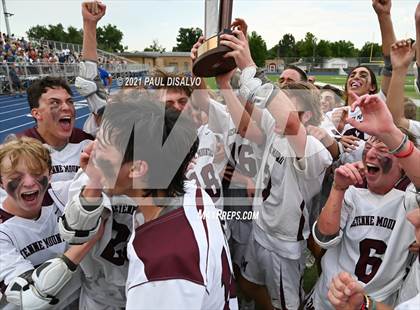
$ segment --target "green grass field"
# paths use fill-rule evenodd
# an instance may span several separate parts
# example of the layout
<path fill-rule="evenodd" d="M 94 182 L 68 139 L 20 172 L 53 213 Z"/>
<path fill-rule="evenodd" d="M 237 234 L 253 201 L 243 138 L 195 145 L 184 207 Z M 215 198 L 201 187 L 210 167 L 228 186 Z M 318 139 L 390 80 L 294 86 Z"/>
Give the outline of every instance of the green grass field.
<path fill-rule="evenodd" d="M 315 76 L 317 82 L 319 82 L 341 86 L 345 85 L 346 76 L 328 76 L 322 75 L 324 76 Z M 414 76 L 407 76 L 405 86 L 405 93 L 408 97 L 416 99 L 420 99 L 420 96 L 417 95 L 414 89 Z M 217 88 L 217 86 L 214 78 L 206 78 L 206 82 L 210 88 L 215 89 Z M 268 75 L 268 78 L 274 82 L 276 82 L 278 78 L 278 75 Z M 380 85 L 381 77 L 378 77 L 378 82 Z"/>

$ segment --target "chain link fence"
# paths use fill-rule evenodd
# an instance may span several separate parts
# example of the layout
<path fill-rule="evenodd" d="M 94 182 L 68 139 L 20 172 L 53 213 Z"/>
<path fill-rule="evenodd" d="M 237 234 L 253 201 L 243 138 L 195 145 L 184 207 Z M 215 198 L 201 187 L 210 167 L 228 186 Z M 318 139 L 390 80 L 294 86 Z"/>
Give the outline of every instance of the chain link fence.
<path fill-rule="evenodd" d="M 13 85 L 10 72 L 14 68 L 19 79 L 25 88 L 29 86 L 33 80 L 47 76 L 56 76 L 65 78 L 72 85 L 79 71 L 79 64 L 41 64 L 19 63 L 7 63 L 0 65 L 0 95 L 13 93 Z M 113 77 L 137 75 L 139 73 L 148 71 L 148 66 L 143 64 L 131 63 L 120 63 L 116 64 L 103 64 L 102 67 L 107 71 L 112 74 Z"/>

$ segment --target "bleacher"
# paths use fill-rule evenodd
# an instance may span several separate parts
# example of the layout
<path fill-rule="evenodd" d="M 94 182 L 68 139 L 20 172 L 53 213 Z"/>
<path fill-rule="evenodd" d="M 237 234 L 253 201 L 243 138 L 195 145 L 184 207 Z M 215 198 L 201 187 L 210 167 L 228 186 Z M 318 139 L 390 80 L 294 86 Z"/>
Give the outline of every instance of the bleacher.
<path fill-rule="evenodd" d="M 1 43 L 4 48 L 7 44 L 9 48 L 2 51 L 0 55 L 3 59 L 0 66 L 0 95 L 11 93 L 11 84 L 9 74 L 11 66 L 15 64 L 17 73 L 24 86 L 30 85 L 31 81 L 48 75 L 53 76 L 60 76 L 66 78 L 70 84 L 73 84 L 79 68 L 78 64 L 82 51 L 82 46 L 77 44 L 45 40 L 39 41 L 26 41 L 24 38 L 18 39 L 5 38 L 5 42 Z M 121 56 L 98 49 L 98 62 L 110 73 L 115 77 L 136 75 L 149 69 L 146 65 L 137 63 Z"/>

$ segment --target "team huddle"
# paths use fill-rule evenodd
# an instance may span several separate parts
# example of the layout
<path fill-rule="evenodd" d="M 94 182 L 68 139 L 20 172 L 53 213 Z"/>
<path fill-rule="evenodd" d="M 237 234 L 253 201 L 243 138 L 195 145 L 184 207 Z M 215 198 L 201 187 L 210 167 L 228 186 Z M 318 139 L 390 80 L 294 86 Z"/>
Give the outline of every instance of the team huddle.
<path fill-rule="evenodd" d="M 0 308 L 5 309 L 199 309 L 419 309 L 420 305 L 420 150 L 420 122 L 404 116 L 404 82 L 411 62 L 416 59 L 416 75 L 420 61 L 420 47 L 409 40 L 396 41 L 391 18 L 391 0 L 372 0 L 382 33 L 382 49 L 385 64 L 380 85 L 370 67 L 358 66 L 349 71 L 343 94 L 333 86 L 316 87 L 302 69 L 290 65 L 283 71 L 277 83 L 272 83 L 252 60 L 247 38 L 247 25 L 241 18 L 232 22 L 232 34 L 221 34 L 220 43 L 232 49 L 225 57 L 233 57 L 238 68 L 215 77 L 219 94 L 208 88 L 203 78 L 197 87 L 175 86 L 124 88 L 110 95 L 98 81 L 96 28 L 99 21 L 105 14 L 106 6 L 100 2 L 83 3 L 83 58 L 75 84 L 79 93 L 86 98 L 91 113 L 83 129 L 75 128 L 75 109 L 70 86 L 63 78 L 49 76 L 34 81 L 26 92 L 35 127 L 7 137 L 0 147 Z M 320 274 L 314 288 L 305 295 L 302 284 L 306 264 L 314 257 Z M 185 77 L 157 69 L 152 75 L 162 81 Z M 415 14 L 417 42 L 420 38 L 420 3 Z M 195 62 L 203 37 L 191 48 L 191 60 Z M 221 211 L 235 216 L 220 217 Z"/>

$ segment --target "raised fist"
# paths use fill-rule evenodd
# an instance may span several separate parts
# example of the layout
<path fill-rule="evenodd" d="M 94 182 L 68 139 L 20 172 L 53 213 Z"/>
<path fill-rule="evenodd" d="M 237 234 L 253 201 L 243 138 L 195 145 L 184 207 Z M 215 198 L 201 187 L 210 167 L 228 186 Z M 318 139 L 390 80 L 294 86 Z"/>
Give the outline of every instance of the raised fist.
<path fill-rule="evenodd" d="M 83 2 L 82 5 L 82 12 L 83 20 L 86 22 L 91 22 L 96 23 L 105 15 L 106 9 L 106 5 L 98 1 L 91 1 L 87 2 Z"/>

